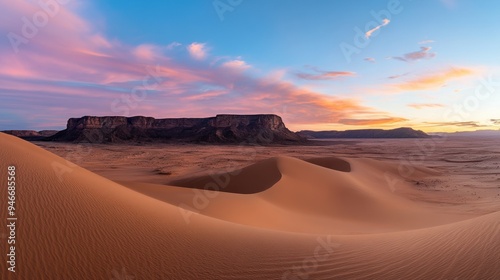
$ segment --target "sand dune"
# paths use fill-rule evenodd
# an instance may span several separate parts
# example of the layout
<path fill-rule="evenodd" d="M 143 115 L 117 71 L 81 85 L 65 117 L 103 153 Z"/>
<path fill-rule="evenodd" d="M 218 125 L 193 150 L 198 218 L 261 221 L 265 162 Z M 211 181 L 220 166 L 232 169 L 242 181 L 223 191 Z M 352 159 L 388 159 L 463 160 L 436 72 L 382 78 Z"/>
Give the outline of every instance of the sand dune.
<path fill-rule="evenodd" d="M 237 171 L 230 171 L 215 176 L 220 180 L 230 178 L 223 191 L 202 191 L 209 180 L 209 175 L 173 182 L 182 187 L 142 183 L 116 183 L 75 165 L 49 152 L 17 138 L 0 133 L 0 154 L 3 170 L 13 163 L 18 171 L 18 265 L 16 274 L 7 272 L 2 261 L 2 279 L 500 279 L 500 212 L 464 220 L 466 216 L 432 213 L 424 204 L 410 200 L 402 193 L 394 193 L 388 188 L 382 171 L 398 167 L 372 160 L 339 158 L 305 161 L 288 157 L 271 158 Z M 205 203 L 193 204 L 194 193 L 205 194 Z M 6 197 L 1 194 L 1 208 L 6 209 Z M 424 176 L 429 170 L 419 169 L 417 176 Z M 6 186 L 6 176 L 0 176 L 1 184 Z M 5 253 L 6 242 L 2 239 L 2 249 Z"/>
<path fill-rule="evenodd" d="M 270 158 L 239 170 L 173 181 L 171 185 L 197 189 L 218 190 L 222 192 L 214 195 L 206 207 L 201 207 L 199 212 L 209 216 L 238 223 L 280 230 L 313 233 L 331 233 L 344 234 L 376 232 L 420 228 L 463 219 L 463 216 L 442 215 L 438 213 L 432 213 L 425 207 L 392 192 L 381 170 L 389 170 L 396 167 L 394 165 L 366 159 L 319 158 L 305 161 L 289 157 Z M 204 196 L 203 193 L 185 189 L 174 189 L 163 186 L 123 183 L 135 190 L 175 205 L 189 205 L 196 196 Z M 421 169 L 420 174 L 432 171 Z M 253 195 L 240 195 L 232 193 L 247 194 Z"/>

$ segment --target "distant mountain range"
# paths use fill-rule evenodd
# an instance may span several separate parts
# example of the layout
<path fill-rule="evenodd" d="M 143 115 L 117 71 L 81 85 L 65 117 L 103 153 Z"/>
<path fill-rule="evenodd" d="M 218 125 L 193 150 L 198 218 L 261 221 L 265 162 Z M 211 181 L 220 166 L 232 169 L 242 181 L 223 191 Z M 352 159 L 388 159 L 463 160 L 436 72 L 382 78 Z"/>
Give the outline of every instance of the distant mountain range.
<path fill-rule="evenodd" d="M 308 139 L 323 139 L 346 138 L 427 138 L 432 137 L 421 130 L 415 130 L 411 128 L 398 128 L 396 129 L 387 130 L 379 129 L 363 129 L 357 130 L 335 131 L 336 130 L 328 131 L 315 131 L 305 130 L 297 132 L 299 135 Z"/>

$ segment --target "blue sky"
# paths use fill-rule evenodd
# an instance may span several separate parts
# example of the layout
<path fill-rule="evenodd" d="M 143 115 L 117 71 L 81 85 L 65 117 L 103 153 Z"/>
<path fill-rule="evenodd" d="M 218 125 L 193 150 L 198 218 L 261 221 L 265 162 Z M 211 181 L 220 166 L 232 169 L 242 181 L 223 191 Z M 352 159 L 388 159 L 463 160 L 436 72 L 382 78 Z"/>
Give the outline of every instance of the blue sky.
<path fill-rule="evenodd" d="M 219 113 L 273 113 L 281 115 L 291 129 L 351 129 L 371 127 L 387 128 L 409 126 L 429 131 L 443 131 L 497 129 L 499 97 L 498 72 L 500 41 L 498 35 L 500 3 L 488 1 L 442 0 L 410 1 L 302 1 L 229 0 L 211 1 L 95 1 L 45 0 L 53 10 L 47 10 L 36 1 L 14 1 L 0 0 L 5 15 L 0 26 L 4 38 L 0 43 L 0 51 L 4 61 L 0 67 L 0 129 L 62 129 L 67 118 L 85 115 L 147 115 L 157 117 L 191 117 L 210 116 Z M 29 38 L 23 34 L 23 16 L 31 22 L 45 12 L 49 21 L 38 26 L 36 36 Z M 346 56 L 346 48 L 356 52 Z M 150 86 L 143 88 L 145 78 Z M 138 96 L 139 89 L 146 93 Z"/>

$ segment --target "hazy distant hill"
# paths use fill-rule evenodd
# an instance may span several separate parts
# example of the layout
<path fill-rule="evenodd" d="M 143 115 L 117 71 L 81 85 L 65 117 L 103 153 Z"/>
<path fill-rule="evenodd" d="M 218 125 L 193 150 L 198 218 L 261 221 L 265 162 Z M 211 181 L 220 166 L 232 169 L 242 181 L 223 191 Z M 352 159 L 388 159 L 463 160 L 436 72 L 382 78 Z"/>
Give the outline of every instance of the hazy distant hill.
<path fill-rule="evenodd" d="M 415 130 L 411 128 L 399 128 L 395 129 L 388 130 L 378 129 L 365 129 L 357 130 L 335 131 L 314 131 L 306 130 L 298 132 L 298 134 L 309 139 L 318 139 L 341 138 L 427 138 L 431 136 L 420 130 Z"/>
<path fill-rule="evenodd" d="M 19 137 L 28 140 L 40 140 L 53 135 L 57 133 L 59 131 L 55 130 L 44 130 L 40 131 L 28 130 L 4 130 L 6 131 L 1 131 L 1 132 Z"/>

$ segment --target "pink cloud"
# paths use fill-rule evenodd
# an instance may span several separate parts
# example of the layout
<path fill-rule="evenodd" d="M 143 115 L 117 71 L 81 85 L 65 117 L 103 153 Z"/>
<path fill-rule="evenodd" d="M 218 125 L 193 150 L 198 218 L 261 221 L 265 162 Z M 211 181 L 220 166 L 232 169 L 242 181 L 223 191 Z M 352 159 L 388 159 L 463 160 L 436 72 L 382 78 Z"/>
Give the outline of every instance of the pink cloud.
<path fill-rule="evenodd" d="M 15 53 L 10 45 L 0 45 L 2 60 L 0 67 L 0 94 L 7 97 L 0 107 L 13 108 L 17 115 L 31 116 L 37 111 L 37 118 L 30 118 L 31 122 L 60 123 L 63 127 L 67 118 L 90 114 L 97 115 L 150 115 L 154 117 L 200 117 L 223 113 L 272 113 L 285 106 L 288 112 L 284 120 L 290 123 L 338 123 L 346 119 L 369 119 L 384 113 L 364 105 L 359 99 L 333 97 L 283 80 L 284 70 L 273 72 L 268 75 L 253 76 L 243 71 L 251 66 L 240 58 L 230 59 L 223 63 L 210 64 L 206 46 L 202 43 L 192 43 L 177 57 L 168 56 L 170 47 L 144 44 L 137 46 L 129 46 L 115 40 L 109 40 L 78 14 L 75 6 L 59 6 L 59 12 L 26 44 L 19 45 L 19 53 Z M 1 1 L 0 8 L 9 19 L 0 21 L 0 30 L 19 32 L 22 25 L 19 19 L 24 16 L 29 16 L 40 10 L 35 2 L 15 1 Z M 305 79 L 331 79 L 354 76 L 354 72 L 342 71 L 317 71 L 311 74 L 305 74 Z M 194 64 L 190 57 L 200 61 Z M 174 43 L 171 48 L 178 47 L 179 43 Z"/>
<path fill-rule="evenodd" d="M 295 74 L 297 78 L 308 80 L 332 80 L 344 77 L 351 77 L 356 76 L 356 73 L 348 71 L 323 71 L 315 69 L 312 69 L 317 73 L 309 73 L 299 72 Z"/>
<path fill-rule="evenodd" d="M 195 42 L 186 47 L 188 51 L 191 56 L 192 57 L 197 60 L 204 60 L 207 55 L 206 48 L 204 43 L 197 43 Z"/>
<path fill-rule="evenodd" d="M 147 60 L 152 60 L 156 55 L 157 57 L 156 49 L 157 51 L 157 47 L 148 44 L 144 44 L 137 47 L 133 50 L 133 53 L 137 58 Z"/>
<path fill-rule="evenodd" d="M 209 99 L 223 95 L 229 94 L 230 92 L 226 90 L 215 90 L 211 91 L 206 91 L 196 95 L 192 95 L 184 98 L 184 100 L 200 100 Z"/>
<path fill-rule="evenodd" d="M 243 71 L 251 67 L 251 66 L 246 63 L 245 61 L 238 59 L 234 60 L 233 60 L 225 62 L 221 65 L 224 67 L 236 70 L 237 71 Z"/>

